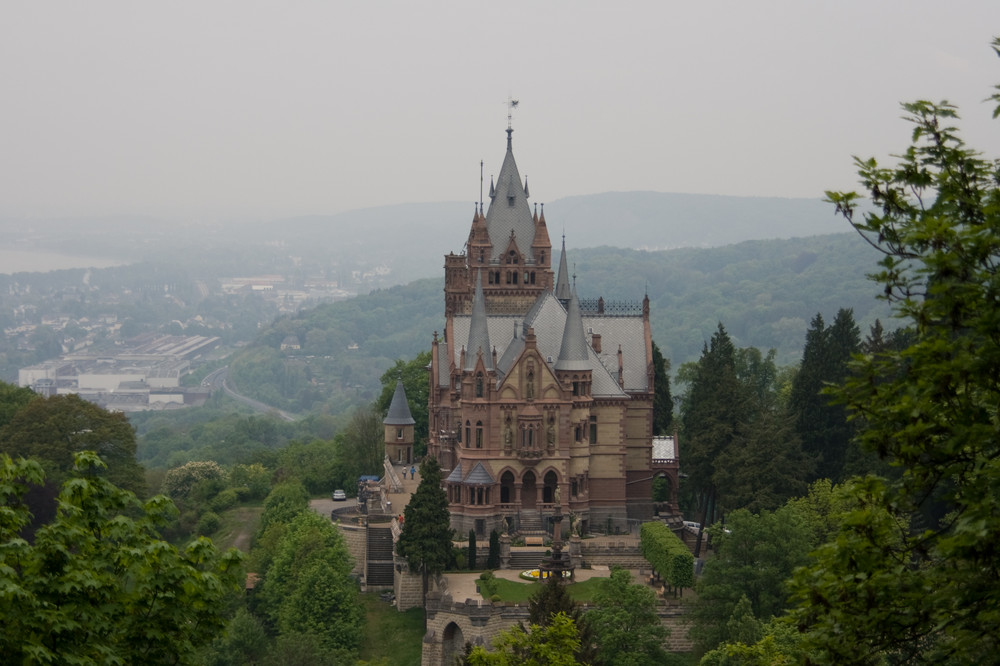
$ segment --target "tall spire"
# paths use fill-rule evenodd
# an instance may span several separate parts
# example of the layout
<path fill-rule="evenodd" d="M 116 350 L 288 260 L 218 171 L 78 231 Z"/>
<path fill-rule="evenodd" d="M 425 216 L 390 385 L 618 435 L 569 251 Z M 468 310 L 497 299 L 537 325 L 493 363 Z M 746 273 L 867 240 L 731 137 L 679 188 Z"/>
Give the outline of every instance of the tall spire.
<path fill-rule="evenodd" d="M 569 282 L 565 241 L 565 234 L 563 234 L 562 241 L 562 250 L 555 288 L 555 297 L 565 305 L 567 305 L 571 298 L 571 290 Z"/>
<path fill-rule="evenodd" d="M 465 365 L 464 370 L 474 370 L 478 356 L 481 351 L 484 364 L 487 369 L 492 370 L 493 364 L 492 347 L 490 343 L 484 295 L 482 285 L 481 271 L 477 271 L 476 286 L 471 317 Z"/>
<path fill-rule="evenodd" d="M 588 348 L 578 299 L 574 288 L 570 298 L 559 356 L 555 366 L 555 370 L 581 371 L 590 369 Z"/>

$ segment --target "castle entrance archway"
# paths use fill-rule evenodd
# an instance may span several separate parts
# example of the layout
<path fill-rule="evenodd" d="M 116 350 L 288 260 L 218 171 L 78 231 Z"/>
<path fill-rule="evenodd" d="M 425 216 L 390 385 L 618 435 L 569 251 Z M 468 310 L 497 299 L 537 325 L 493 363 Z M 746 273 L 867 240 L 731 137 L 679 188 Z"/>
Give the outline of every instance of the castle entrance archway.
<path fill-rule="evenodd" d="M 514 482 L 515 482 L 513 473 L 508 470 L 501 475 L 500 482 L 500 504 L 509 504 L 513 502 L 514 494 Z"/>
<path fill-rule="evenodd" d="M 524 475 L 522 479 L 521 502 L 523 509 L 536 509 L 537 497 L 536 478 L 534 473 L 529 470 Z"/>
<path fill-rule="evenodd" d="M 451 622 L 446 626 L 442 635 L 442 664 L 450 664 L 454 662 L 455 658 L 463 654 L 465 641 L 463 633 L 461 629 L 455 622 Z"/>
<path fill-rule="evenodd" d="M 554 494 L 558 481 L 558 477 L 554 471 L 550 470 L 544 476 L 543 497 L 542 502 L 548 504 L 552 504 L 554 501 Z"/>

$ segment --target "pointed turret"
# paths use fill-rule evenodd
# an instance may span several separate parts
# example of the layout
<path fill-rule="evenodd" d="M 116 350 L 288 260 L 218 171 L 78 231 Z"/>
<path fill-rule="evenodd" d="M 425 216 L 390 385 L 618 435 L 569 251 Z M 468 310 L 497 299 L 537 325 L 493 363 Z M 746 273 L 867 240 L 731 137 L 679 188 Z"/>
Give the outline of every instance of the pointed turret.
<path fill-rule="evenodd" d="M 416 421 L 412 418 L 402 381 L 398 378 L 397 383 L 388 411 L 387 415 L 383 422 L 386 425 L 414 425 Z"/>
<path fill-rule="evenodd" d="M 563 234 L 561 256 L 554 293 L 557 299 L 567 306 L 571 298 L 571 291 L 569 281 L 566 253 L 565 238 Z"/>
<path fill-rule="evenodd" d="M 412 464 L 413 460 L 414 427 L 415 421 L 412 417 L 401 379 L 397 379 L 397 384 L 386 417 L 383 422 L 384 430 L 385 456 L 392 462 L 398 464 Z"/>
<path fill-rule="evenodd" d="M 574 289 L 570 298 L 559 356 L 554 369 L 560 371 L 583 371 L 590 370 L 588 345 L 585 334 L 578 298 Z"/>
<path fill-rule="evenodd" d="M 494 366 L 493 362 L 492 349 L 489 336 L 484 294 L 483 292 L 481 271 L 477 271 L 476 286 L 472 309 L 466 358 L 463 370 L 469 371 L 474 370 L 480 353 L 486 368 L 491 371 Z"/>

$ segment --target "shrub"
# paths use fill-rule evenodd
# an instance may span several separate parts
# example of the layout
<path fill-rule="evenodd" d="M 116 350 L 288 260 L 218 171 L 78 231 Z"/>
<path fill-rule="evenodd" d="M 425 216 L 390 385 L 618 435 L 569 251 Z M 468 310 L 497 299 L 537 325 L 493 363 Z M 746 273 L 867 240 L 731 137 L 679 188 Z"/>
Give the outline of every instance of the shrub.
<path fill-rule="evenodd" d="M 215 532 L 220 528 L 221 521 L 217 513 L 210 511 L 202 515 L 202 516 L 198 521 L 195 530 L 197 534 L 204 536 L 209 535 Z"/>
<path fill-rule="evenodd" d="M 222 491 L 209 502 L 209 506 L 212 511 L 219 512 L 224 511 L 235 506 L 238 502 L 238 493 L 236 489 L 231 488 Z"/>

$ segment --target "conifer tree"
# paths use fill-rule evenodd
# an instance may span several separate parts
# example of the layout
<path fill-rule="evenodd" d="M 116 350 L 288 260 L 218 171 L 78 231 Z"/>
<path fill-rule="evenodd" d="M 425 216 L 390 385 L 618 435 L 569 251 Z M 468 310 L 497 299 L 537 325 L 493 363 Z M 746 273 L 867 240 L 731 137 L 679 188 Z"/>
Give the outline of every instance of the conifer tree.
<path fill-rule="evenodd" d="M 452 534 L 447 495 L 441 486 L 442 480 L 440 465 L 434 457 L 426 457 L 420 467 L 421 480 L 404 511 L 404 523 L 396 548 L 399 555 L 406 558 L 411 570 L 422 575 L 422 599 L 425 607 L 430 575 L 441 573 L 451 561 L 452 549 Z"/>

